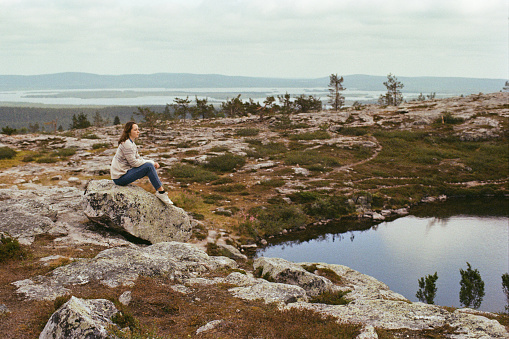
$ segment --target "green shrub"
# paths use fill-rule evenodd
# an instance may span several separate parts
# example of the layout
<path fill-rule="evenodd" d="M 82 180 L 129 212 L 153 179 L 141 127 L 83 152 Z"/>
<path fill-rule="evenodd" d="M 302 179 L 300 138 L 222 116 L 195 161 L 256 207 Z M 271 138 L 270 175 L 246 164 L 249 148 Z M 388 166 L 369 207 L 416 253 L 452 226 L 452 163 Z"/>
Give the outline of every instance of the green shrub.
<path fill-rule="evenodd" d="M 108 143 L 96 143 L 92 145 L 92 147 L 94 150 L 104 148 L 109 148 L 110 146 L 110 144 Z"/>
<path fill-rule="evenodd" d="M 74 155 L 76 152 L 76 148 L 64 148 L 55 152 L 55 155 L 61 157 L 66 157 Z"/>
<path fill-rule="evenodd" d="M 466 120 L 463 118 L 459 117 L 455 117 L 449 112 L 444 112 L 441 117 L 437 118 L 435 121 L 435 123 L 439 124 L 443 123 L 444 124 L 459 124 L 464 122 Z"/>
<path fill-rule="evenodd" d="M 116 324 L 121 328 L 125 328 L 127 327 L 132 331 L 138 330 L 140 327 L 138 320 L 130 313 L 125 311 L 121 311 L 116 313 L 111 317 L 112 322 Z"/>
<path fill-rule="evenodd" d="M 95 134 L 91 133 L 88 133 L 84 135 L 83 134 L 82 138 L 87 139 L 100 139 L 100 137 L 99 137 Z"/>
<path fill-rule="evenodd" d="M 0 147 L 0 159 L 11 159 L 16 155 L 16 151 L 8 147 Z"/>
<path fill-rule="evenodd" d="M 285 180 L 283 179 L 271 179 L 267 180 L 262 180 L 259 185 L 267 187 L 280 187 L 285 185 Z"/>
<path fill-rule="evenodd" d="M 347 215 L 352 212 L 352 207 L 348 203 L 348 201 L 346 197 L 334 195 L 330 196 L 322 195 L 314 201 L 304 205 L 304 211 L 310 216 L 327 219 L 332 219 Z"/>
<path fill-rule="evenodd" d="M 208 151 L 213 152 L 219 153 L 222 152 L 226 152 L 230 149 L 228 147 L 223 145 L 224 146 L 215 146 L 213 147 Z"/>
<path fill-rule="evenodd" d="M 28 258 L 28 252 L 22 248 L 17 239 L 12 238 L 1 235 L 0 242 L 0 263 L 4 262 L 10 259 L 15 259 L 22 260 Z"/>
<path fill-rule="evenodd" d="M 331 305 L 345 305 L 347 304 L 351 301 L 347 299 L 346 300 L 345 295 L 349 293 L 351 291 L 340 291 L 334 292 L 326 291 L 314 297 L 310 298 L 310 302 L 313 303 L 319 303 Z"/>
<path fill-rule="evenodd" d="M 224 177 L 220 177 L 220 178 L 216 180 L 211 183 L 213 185 L 221 185 L 231 183 L 235 181 L 230 177 L 226 176 Z"/>
<path fill-rule="evenodd" d="M 245 157 L 229 153 L 225 153 L 227 154 L 210 157 L 204 167 L 212 170 L 222 172 L 226 172 L 233 171 L 234 169 L 242 167 L 246 163 Z"/>
<path fill-rule="evenodd" d="M 2 134 L 8 135 L 12 135 L 17 133 L 18 132 L 17 129 L 12 128 L 8 126 L 2 128 Z"/>
<path fill-rule="evenodd" d="M 241 136 L 255 136 L 259 134 L 259 129 L 253 128 L 244 128 L 236 131 L 236 135 Z"/>
<path fill-rule="evenodd" d="M 44 156 L 46 157 L 41 157 L 36 160 L 37 163 L 54 163 L 58 162 L 58 159 L 52 156 Z"/>
<path fill-rule="evenodd" d="M 263 158 L 287 152 L 287 148 L 284 143 L 272 142 L 266 144 L 262 144 L 262 142 L 257 140 L 250 139 L 257 142 L 249 142 L 253 149 L 246 152 L 249 157 L 254 158 Z"/>
<path fill-rule="evenodd" d="M 203 196 L 203 199 L 204 203 L 209 204 L 215 204 L 228 199 L 227 197 L 217 194 L 208 194 L 210 195 Z"/>
<path fill-rule="evenodd" d="M 329 133 L 325 131 L 321 130 L 317 130 L 319 131 L 310 132 L 306 132 L 297 134 L 290 135 L 289 138 L 291 140 L 319 140 L 330 139 L 331 137 Z"/>
<path fill-rule="evenodd" d="M 208 182 L 213 181 L 218 179 L 218 176 L 214 173 L 200 167 L 192 165 L 186 164 L 176 164 L 170 169 L 168 171 L 171 176 L 180 181 L 188 183 L 193 182 Z"/>
<path fill-rule="evenodd" d="M 371 131 L 367 128 L 363 127 L 342 127 L 338 132 L 343 135 L 354 136 L 362 136 L 367 134 Z"/>
<path fill-rule="evenodd" d="M 285 204 L 278 204 L 274 205 L 269 205 L 262 207 L 255 207 L 249 210 L 251 215 L 255 216 L 256 221 L 253 225 L 259 236 L 271 235 L 275 235 L 285 229 L 292 229 L 297 228 L 306 224 L 307 218 L 299 207 Z"/>

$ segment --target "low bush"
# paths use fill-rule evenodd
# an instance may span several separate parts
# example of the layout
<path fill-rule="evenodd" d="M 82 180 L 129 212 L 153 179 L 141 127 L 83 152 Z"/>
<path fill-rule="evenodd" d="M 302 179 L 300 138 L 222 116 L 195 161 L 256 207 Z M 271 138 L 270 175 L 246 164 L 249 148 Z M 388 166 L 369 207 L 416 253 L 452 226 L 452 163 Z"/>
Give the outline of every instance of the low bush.
<path fill-rule="evenodd" d="M 287 152 L 287 148 L 284 143 L 272 142 L 264 144 L 260 141 L 256 142 L 249 142 L 253 149 L 246 151 L 247 155 L 252 158 L 261 158 L 270 157 L 279 154 Z M 250 139 L 253 140 L 255 139 Z"/>
<path fill-rule="evenodd" d="M 370 132 L 369 128 L 361 127 L 341 127 L 338 132 L 343 135 L 354 136 L 362 136 L 367 134 Z"/>
<path fill-rule="evenodd" d="M 16 156 L 16 151 L 8 147 L 0 147 L 0 159 L 11 159 Z"/>
<path fill-rule="evenodd" d="M 95 134 L 91 133 L 88 133 L 84 135 L 83 134 L 82 138 L 87 139 L 100 139 L 100 137 L 99 137 Z"/>
<path fill-rule="evenodd" d="M 229 172 L 234 170 L 234 169 L 242 167 L 246 163 L 245 157 L 229 153 L 225 153 L 227 154 L 210 157 L 204 167 L 211 170 L 221 172 Z"/>
<path fill-rule="evenodd" d="M 349 293 L 351 291 L 342 291 L 332 292 L 328 291 L 320 294 L 314 297 L 310 298 L 310 302 L 313 303 L 319 303 L 331 305 L 345 305 L 347 304 L 351 301 L 347 299 L 346 300 L 345 295 Z"/>
<path fill-rule="evenodd" d="M 216 204 L 222 201 L 224 201 L 228 199 L 227 197 L 217 194 L 211 194 L 203 196 L 203 199 L 204 203 L 209 204 Z"/>
<path fill-rule="evenodd" d="M 332 219 L 347 215 L 352 212 L 352 207 L 348 204 L 348 200 L 346 197 L 334 195 L 330 196 L 316 192 L 297 192 L 289 196 L 292 201 L 302 204 L 304 212 L 308 215 L 317 218 Z"/>
<path fill-rule="evenodd" d="M 230 149 L 228 147 L 223 145 L 224 146 L 215 146 L 213 147 L 208 151 L 213 152 L 219 153 L 222 152 L 226 152 Z"/>
<path fill-rule="evenodd" d="M 74 155 L 76 152 L 76 148 L 63 148 L 63 149 L 56 150 L 54 154 L 57 156 L 62 157 L 68 157 Z"/>
<path fill-rule="evenodd" d="M 18 240 L 10 237 L 6 237 L 3 235 L 1 235 L 0 242 L 0 263 L 4 262 L 8 260 L 13 259 L 22 260 L 28 258 L 28 252 L 19 244 Z"/>
<path fill-rule="evenodd" d="M 58 162 L 58 159 L 52 156 L 47 156 L 43 157 L 37 158 L 36 162 L 39 163 L 54 163 Z"/>
<path fill-rule="evenodd" d="M 168 170 L 168 173 L 177 180 L 188 183 L 195 182 L 200 182 L 200 183 L 213 181 L 219 178 L 216 174 L 200 167 L 192 165 L 186 164 L 176 164 Z"/>
<path fill-rule="evenodd" d="M 96 143 L 92 145 L 92 147 L 94 150 L 104 148 L 109 148 L 110 146 L 110 144 L 108 143 Z"/>
<path fill-rule="evenodd" d="M 251 208 L 249 214 L 255 217 L 253 226 L 259 236 L 275 235 L 286 229 L 293 229 L 305 225 L 307 221 L 307 217 L 298 206 L 283 204 L 277 204 L 273 205 L 270 205 Z"/>
<path fill-rule="evenodd" d="M 227 176 L 223 177 L 220 177 L 220 178 L 216 180 L 211 183 L 213 185 L 221 185 L 231 183 L 235 181 L 231 178 Z"/>
<path fill-rule="evenodd" d="M 241 136 L 255 136 L 259 134 L 259 129 L 253 128 L 244 128 L 236 131 L 236 135 Z"/>
<path fill-rule="evenodd" d="M 268 180 L 264 180 L 260 181 L 259 185 L 266 187 L 280 187 L 285 185 L 285 180 L 283 179 L 270 179 Z"/>
<path fill-rule="evenodd" d="M 464 122 L 465 120 L 464 118 L 458 117 L 454 117 L 452 113 L 448 112 L 444 112 L 441 117 L 437 118 L 435 121 L 436 124 L 459 124 Z"/>

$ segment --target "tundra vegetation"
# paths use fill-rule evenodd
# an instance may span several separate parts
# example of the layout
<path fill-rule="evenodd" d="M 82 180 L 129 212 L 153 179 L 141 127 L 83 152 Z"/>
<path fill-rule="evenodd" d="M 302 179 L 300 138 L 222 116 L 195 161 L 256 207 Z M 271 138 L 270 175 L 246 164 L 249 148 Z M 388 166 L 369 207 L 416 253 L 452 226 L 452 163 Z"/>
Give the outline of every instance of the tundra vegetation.
<path fill-rule="evenodd" d="M 185 209 L 200 222 L 193 231 L 193 242 L 199 243 L 208 237 L 208 232 L 221 230 L 227 234 L 229 243 L 242 249 L 276 238 L 316 232 L 322 224 L 334 219 L 364 220 L 369 226 L 373 221 L 365 212 L 381 212 L 411 207 L 428 198 L 441 196 L 471 198 L 507 196 L 509 155 L 508 142 L 509 118 L 506 93 L 496 93 L 455 98 L 402 103 L 398 106 L 358 105 L 354 107 L 341 107 L 337 112 L 319 110 L 305 113 L 294 97 L 269 98 L 261 105 L 234 97 L 213 117 L 189 119 L 190 115 L 167 118 L 159 114 L 153 125 L 143 117 L 155 111 L 149 108 L 125 114 L 140 117 L 141 137 L 137 140 L 141 155 L 160 160 L 160 175 L 176 205 Z M 132 289 L 135 301 L 116 318 L 136 332 L 151 333 L 151 324 L 160 330 L 160 336 L 171 335 L 182 337 L 194 334 L 197 328 L 212 320 L 212 315 L 231 320 L 224 331 L 233 337 L 287 337 L 293 333 L 306 333 L 310 337 L 355 337 L 360 327 L 336 323 L 333 319 L 302 310 L 278 311 L 274 305 L 242 301 L 227 293 L 228 286 L 207 286 L 186 297 L 165 287 L 167 277 L 156 278 L 140 278 Z M 31 162 L 54 171 L 36 175 L 41 185 L 56 185 L 49 178 L 83 166 L 94 159 L 100 159 L 107 170 L 122 126 L 91 126 L 18 142 L 17 136 L 2 136 L 7 148 L 2 153 L 13 154 L 0 159 L 0 169 L 21 168 Z M 38 259 L 54 254 L 53 236 L 38 236 L 27 254 L 3 261 L 0 269 L 0 300 L 13 301 L 15 288 L 9 283 L 51 271 L 55 266 L 42 266 Z M 56 307 L 52 302 L 24 302 L 16 314 L 22 322 L 4 317 L 6 327 L 15 329 L 17 337 L 35 337 Z M 90 285 L 72 287 L 77 296 L 90 298 L 104 298 L 116 301 L 122 289 Z M 89 245 L 58 250 L 64 258 L 92 257 L 104 248 Z M 416 334 L 410 331 L 391 331 L 376 329 L 380 338 Z M 75 175 L 81 180 L 109 178 L 108 173 L 90 175 L 83 171 Z M 11 185 L 18 177 L 8 172 L 0 176 L 0 184 Z M 323 296 L 331 303 L 349 302 L 340 295 Z M 445 327 L 428 334 L 439 337 L 453 330 Z M 177 103 L 183 111 L 194 108 L 186 100 Z M 136 183 L 148 190 L 153 190 L 147 179 Z M 35 173 L 22 179 L 35 180 Z M 335 278 L 328 272 L 320 272 L 328 278 Z M 67 141 L 80 147 L 66 146 Z M 232 213 L 215 213 L 226 209 Z M 210 252 L 219 250 L 211 245 Z"/>

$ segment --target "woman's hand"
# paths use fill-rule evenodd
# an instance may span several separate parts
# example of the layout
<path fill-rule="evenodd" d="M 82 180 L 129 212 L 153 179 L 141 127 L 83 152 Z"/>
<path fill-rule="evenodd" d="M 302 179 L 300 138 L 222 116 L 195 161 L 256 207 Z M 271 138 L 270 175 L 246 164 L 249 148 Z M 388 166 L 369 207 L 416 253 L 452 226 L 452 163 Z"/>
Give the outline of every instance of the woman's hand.
<path fill-rule="evenodd" d="M 160 166 L 157 162 L 154 162 L 154 166 L 157 170 Z"/>

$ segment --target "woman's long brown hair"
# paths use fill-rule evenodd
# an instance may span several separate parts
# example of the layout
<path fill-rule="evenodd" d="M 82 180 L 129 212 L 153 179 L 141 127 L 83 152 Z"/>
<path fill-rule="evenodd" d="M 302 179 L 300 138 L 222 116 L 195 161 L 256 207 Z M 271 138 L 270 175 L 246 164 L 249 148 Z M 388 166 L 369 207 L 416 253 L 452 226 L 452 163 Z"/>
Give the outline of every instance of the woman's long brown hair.
<path fill-rule="evenodd" d="M 130 133 L 135 122 L 134 121 L 130 121 L 125 124 L 123 132 L 118 141 L 118 145 L 119 145 L 125 141 L 130 138 Z"/>

